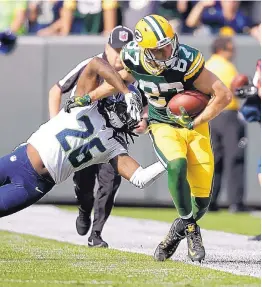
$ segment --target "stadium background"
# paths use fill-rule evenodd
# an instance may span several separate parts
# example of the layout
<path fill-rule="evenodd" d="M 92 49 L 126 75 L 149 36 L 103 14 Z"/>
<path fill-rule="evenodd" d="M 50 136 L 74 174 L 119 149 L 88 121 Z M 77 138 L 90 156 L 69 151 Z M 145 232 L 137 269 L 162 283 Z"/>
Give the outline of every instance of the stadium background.
<path fill-rule="evenodd" d="M 0 112 L 1 116 L 0 131 L 1 137 L 0 156 L 10 152 L 16 146 L 27 139 L 44 121 L 48 120 L 48 92 L 52 85 L 81 61 L 103 51 L 107 38 L 100 36 L 76 36 L 43 38 L 30 36 L 21 36 L 18 41 L 17 49 L 11 54 L 6 56 L 0 56 L 1 78 L 0 76 L 1 96 Z M 126 180 L 122 182 L 115 204 L 134 205 L 173 205 L 168 192 L 166 174 L 145 191 L 133 188 Z M 261 146 L 260 133 L 260 128 L 258 124 L 248 124 L 248 141 L 246 157 L 246 204 L 260 206 L 260 189 L 257 178 L 256 171 Z M 236 45 L 236 55 L 234 62 L 239 72 L 252 77 L 254 73 L 256 60 L 260 58 L 260 46 L 251 36 L 235 36 L 234 40 Z M 145 135 L 137 139 L 135 144 L 130 147 L 131 153 L 143 166 L 148 165 L 156 160 L 149 137 Z M 68 179 L 65 183 L 58 186 L 43 198 L 42 202 L 55 203 L 61 202 L 74 203 L 75 199 L 72 180 Z M 207 60 L 211 54 L 210 47 L 214 37 L 200 36 L 196 37 L 188 36 L 180 36 L 180 41 L 198 48 L 204 55 Z M 227 206 L 226 192 L 223 191 L 220 203 Z"/>

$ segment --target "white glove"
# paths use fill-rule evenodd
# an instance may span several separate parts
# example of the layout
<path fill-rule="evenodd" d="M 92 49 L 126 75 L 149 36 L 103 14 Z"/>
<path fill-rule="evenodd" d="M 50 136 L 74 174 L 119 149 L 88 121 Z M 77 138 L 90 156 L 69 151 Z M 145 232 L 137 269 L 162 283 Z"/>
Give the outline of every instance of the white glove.
<path fill-rule="evenodd" d="M 140 113 L 141 115 L 141 101 L 139 101 L 138 96 L 137 94 L 133 92 L 128 92 L 130 93 L 125 94 L 125 99 L 127 106 L 127 113 L 129 113 L 132 119 L 136 121 L 140 122 L 141 118 Z"/>

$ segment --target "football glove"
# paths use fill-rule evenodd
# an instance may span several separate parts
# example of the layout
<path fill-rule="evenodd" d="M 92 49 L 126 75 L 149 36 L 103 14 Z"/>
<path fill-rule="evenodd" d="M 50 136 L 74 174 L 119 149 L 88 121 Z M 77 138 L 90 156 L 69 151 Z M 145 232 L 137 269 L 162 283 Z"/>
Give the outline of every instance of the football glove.
<path fill-rule="evenodd" d="M 86 95 L 82 97 L 77 97 L 71 98 L 67 100 L 64 107 L 64 111 L 67 113 L 70 113 L 72 108 L 78 107 L 82 107 L 87 106 L 91 104 L 91 99 L 89 95 Z"/>
<path fill-rule="evenodd" d="M 186 128 L 190 130 L 192 130 L 194 126 L 194 124 L 193 120 L 188 114 L 183 106 L 181 106 L 179 107 L 181 114 L 182 115 L 178 115 L 180 116 L 174 114 L 170 111 L 169 107 L 166 108 L 167 114 L 169 118 L 170 119 L 184 128 Z"/>

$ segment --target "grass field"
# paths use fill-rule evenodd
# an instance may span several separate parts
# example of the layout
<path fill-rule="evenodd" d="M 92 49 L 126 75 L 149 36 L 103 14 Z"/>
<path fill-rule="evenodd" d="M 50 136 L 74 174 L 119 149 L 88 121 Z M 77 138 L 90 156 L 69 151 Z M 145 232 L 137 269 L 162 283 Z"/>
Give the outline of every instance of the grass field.
<path fill-rule="evenodd" d="M 258 235 L 261 231 L 261 221 L 260 217 L 253 216 L 248 213 L 239 213 L 233 214 L 226 211 L 218 211 L 220 212 L 213 213 L 211 212 L 205 215 L 199 222 L 200 226 L 205 229 L 212 230 L 222 231 L 239 234 L 248 235 Z M 122 216 L 135 218 L 148 219 L 156 220 L 166 222 L 171 222 L 177 217 L 177 213 L 175 209 L 171 208 L 125 208 L 115 207 L 112 211 L 112 215 L 118 216 Z M 59 206 L 62 208 L 75 211 L 78 209 L 74 206 Z"/>
<path fill-rule="evenodd" d="M 93 286 L 116 287 L 146 287 L 151 286 L 156 287 L 165 286 L 169 287 L 178 286 L 192 287 L 203 286 L 207 287 L 226 286 L 260 286 L 260 279 L 247 276 L 237 276 L 229 273 L 217 271 L 200 267 L 199 264 L 193 265 L 189 265 L 168 260 L 168 261 L 160 263 L 153 260 L 151 256 L 117 251 L 108 249 L 91 249 L 84 246 L 73 245 L 26 235 L 6 232 L 1 231 L 0 287 L 52 287 L 77 286 L 86 287 Z"/>

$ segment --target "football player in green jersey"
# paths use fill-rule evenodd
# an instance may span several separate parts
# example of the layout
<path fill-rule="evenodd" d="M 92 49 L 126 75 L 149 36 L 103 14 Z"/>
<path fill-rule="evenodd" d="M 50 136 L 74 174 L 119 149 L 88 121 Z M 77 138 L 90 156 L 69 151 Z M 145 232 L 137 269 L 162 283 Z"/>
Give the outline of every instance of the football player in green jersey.
<path fill-rule="evenodd" d="M 154 255 L 156 260 L 165 260 L 173 255 L 181 240 L 186 237 L 188 244 L 188 254 L 192 261 L 202 261 L 205 256 L 205 250 L 202 241 L 200 229 L 196 222 L 204 215 L 208 208 L 211 192 L 214 166 L 214 162 L 210 139 L 208 122 L 220 113 L 231 100 L 232 94 L 215 75 L 204 68 L 205 61 L 202 53 L 196 49 L 187 45 L 179 44 L 177 36 L 166 19 L 157 15 L 150 15 L 140 19 L 135 28 L 135 36 L 136 42 L 131 42 L 122 49 L 121 56 L 124 67 L 137 81 L 141 90 L 147 95 L 149 103 L 149 131 L 156 154 L 168 171 L 168 187 L 180 217 L 175 219 L 167 236 L 158 246 Z M 212 99 L 206 109 L 194 119 L 189 118 L 181 106 L 181 116 L 175 117 L 166 108 L 169 100 L 176 94 L 184 90 L 191 90 L 197 89 L 204 93 L 209 95 Z"/>
<path fill-rule="evenodd" d="M 135 28 L 135 41 L 130 42 L 122 49 L 121 54 L 124 70 L 119 72 L 122 78 L 130 82 L 136 80 L 140 88 L 148 98 L 148 111 L 149 131 L 153 144 L 156 153 L 168 172 L 168 187 L 179 216 L 174 221 L 169 232 L 165 238 L 158 246 L 154 255 L 155 259 L 161 261 L 165 260 L 173 255 L 182 239 L 186 237 L 188 245 L 188 254 L 191 260 L 201 262 L 205 256 L 205 250 L 203 246 L 200 229 L 196 222 L 204 215 L 208 208 L 211 194 L 214 165 L 214 160 L 211 146 L 208 122 L 217 116 L 228 104 L 232 98 L 232 94 L 218 78 L 204 67 L 205 62 L 202 53 L 194 48 L 178 42 L 178 37 L 166 19 L 157 15 L 150 15 L 140 19 Z M 185 110 L 181 106 L 181 116 L 174 116 L 167 108 L 168 101 L 176 94 L 184 90 L 191 90 L 196 89 L 210 96 L 211 100 L 203 112 L 193 119 L 186 114 Z M 98 95 L 109 95 L 115 91 L 110 85 L 105 83 L 89 94 L 92 101 L 96 100 Z"/>

